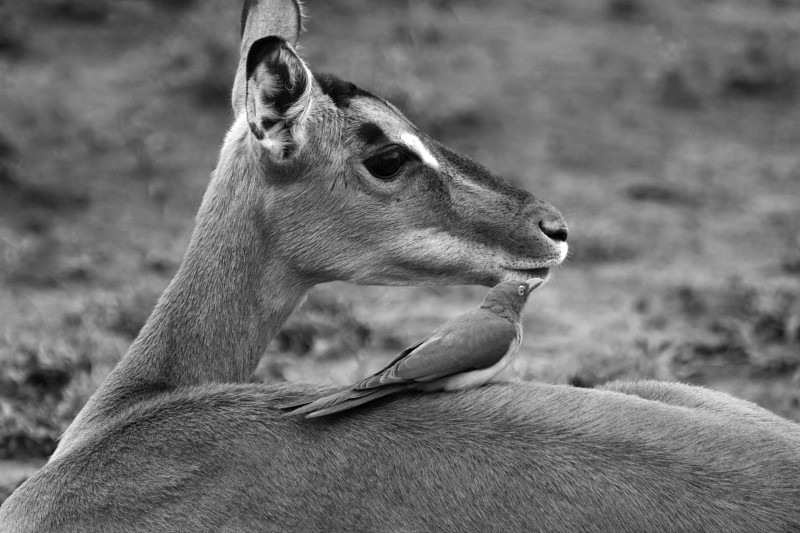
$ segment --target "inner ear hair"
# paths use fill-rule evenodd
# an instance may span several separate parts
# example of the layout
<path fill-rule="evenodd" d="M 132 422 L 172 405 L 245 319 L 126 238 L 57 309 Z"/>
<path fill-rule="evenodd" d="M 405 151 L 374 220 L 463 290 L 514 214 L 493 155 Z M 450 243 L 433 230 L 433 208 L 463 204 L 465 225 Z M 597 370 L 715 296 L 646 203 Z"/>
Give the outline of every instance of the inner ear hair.
<path fill-rule="evenodd" d="M 269 155 L 278 160 L 289 158 L 301 148 L 305 137 L 304 122 L 310 106 L 312 77 L 309 69 L 287 41 L 277 36 L 269 36 L 255 41 L 249 50 L 246 63 L 246 110 L 248 123 L 252 133 Z"/>

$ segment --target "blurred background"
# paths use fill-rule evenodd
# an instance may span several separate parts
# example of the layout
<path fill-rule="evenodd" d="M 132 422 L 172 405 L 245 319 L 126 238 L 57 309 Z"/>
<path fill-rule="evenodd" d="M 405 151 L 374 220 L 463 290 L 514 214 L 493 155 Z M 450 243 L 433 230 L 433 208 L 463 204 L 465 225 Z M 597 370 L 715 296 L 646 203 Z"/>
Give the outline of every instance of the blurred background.
<path fill-rule="evenodd" d="M 427 133 L 560 208 L 570 225 L 571 256 L 526 306 L 524 347 L 508 378 L 594 386 L 609 380 L 651 378 L 700 384 L 746 398 L 793 420 L 800 415 L 800 0 L 493 0 L 307 0 L 308 18 L 300 52 L 314 70 L 334 73 L 391 100 Z M 229 93 L 237 60 L 240 2 L 215 0 L 1 0 L 0 17 L 0 500 L 52 451 L 59 435 L 130 344 L 181 260 L 199 203 L 231 118 Z M 480 301 L 486 289 L 478 287 L 386 288 L 335 284 L 317 287 L 270 346 L 253 378 L 267 383 L 294 380 L 346 383 L 377 369 L 401 349 Z"/>

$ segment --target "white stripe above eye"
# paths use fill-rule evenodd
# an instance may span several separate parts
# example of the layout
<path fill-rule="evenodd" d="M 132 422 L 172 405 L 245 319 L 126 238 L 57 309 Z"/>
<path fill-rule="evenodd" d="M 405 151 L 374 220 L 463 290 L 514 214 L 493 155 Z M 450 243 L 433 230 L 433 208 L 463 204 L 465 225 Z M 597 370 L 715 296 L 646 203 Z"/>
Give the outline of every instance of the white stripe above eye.
<path fill-rule="evenodd" d="M 411 150 L 420 157 L 423 162 L 429 166 L 435 169 L 439 167 L 439 163 L 418 137 L 408 132 L 405 132 L 400 135 L 400 140 Z"/>

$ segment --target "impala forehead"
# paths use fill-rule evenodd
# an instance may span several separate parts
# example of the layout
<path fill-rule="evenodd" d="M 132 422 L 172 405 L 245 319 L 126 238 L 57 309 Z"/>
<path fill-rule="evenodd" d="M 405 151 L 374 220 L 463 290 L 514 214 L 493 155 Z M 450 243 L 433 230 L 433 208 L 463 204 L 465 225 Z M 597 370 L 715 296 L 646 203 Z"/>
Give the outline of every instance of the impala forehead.
<path fill-rule="evenodd" d="M 367 145 L 378 146 L 388 144 L 396 144 L 405 147 L 410 153 L 414 154 L 426 165 L 437 170 L 441 165 L 430 149 L 419 135 L 404 124 L 387 124 L 385 120 L 381 126 L 374 122 L 365 121 L 355 129 L 355 133 L 361 142 Z"/>
<path fill-rule="evenodd" d="M 355 135 L 364 143 L 368 145 L 376 145 L 391 143 L 403 146 L 411 153 L 415 154 L 424 164 L 434 169 L 438 169 L 441 165 L 423 138 L 419 135 L 414 125 L 395 107 L 382 98 L 369 94 L 356 97 L 351 100 L 351 108 L 355 113 L 358 124 L 354 129 Z"/>
<path fill-rule="evenodd" d="M 414 127 L 408 120 L 396 107 L 386 100 L 367 91 L 362 90 L 353 83 L 347 82 L 329 74 L 314 74 L 316 81 L 323 93 L 327 95 L 338 109 L 359 110 L 364 113 L 364 120 L 357 130 L 357 134 L 368 145 L 385 139 L 402 145 L 417 156 L 423 163 L 435 169 L 439 169 L 439 163 L 430 150 L 419 136 L 413 132 Z"/>

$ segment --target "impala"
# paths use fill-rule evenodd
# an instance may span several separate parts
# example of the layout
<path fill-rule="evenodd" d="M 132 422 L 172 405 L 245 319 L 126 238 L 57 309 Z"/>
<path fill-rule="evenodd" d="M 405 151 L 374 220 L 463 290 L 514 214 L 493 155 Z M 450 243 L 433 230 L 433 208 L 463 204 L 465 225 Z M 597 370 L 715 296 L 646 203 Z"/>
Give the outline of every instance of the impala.
<path fill-rule="evenodd" d="M 251 384 L 246 381 L 270 338 L 312 285 L 336 279 L 366 284 L 493 284 L 502 280 L 541 277 L 566 256 L 567 227 L 552 206 L 507 184 L 477 164 L 428 138 L 386 101 L 334 77 L 312 73 L 295 51 L 301 17 L 293 0 L 247 0 L 243 14 L 242 54 L 233 90 L 234 120 L 203 202 L 184 262 L 127 354 L 69 427 L 53 457 L 0 507 L 0 532 L 218 531 L 322 531 L 775 532 L 800 531 L 800 427 L 750 403 L 701 388 L 654 382 L 618 383 L 592 390 L 535 383 L 493 385 L 463 392 L 411 393 L 339 416 L 314 421 L 285 417 L 279 408 L 313 390 L 302 386 Z"/>

